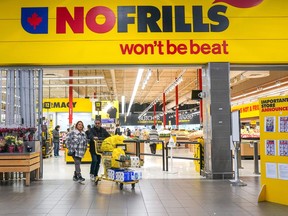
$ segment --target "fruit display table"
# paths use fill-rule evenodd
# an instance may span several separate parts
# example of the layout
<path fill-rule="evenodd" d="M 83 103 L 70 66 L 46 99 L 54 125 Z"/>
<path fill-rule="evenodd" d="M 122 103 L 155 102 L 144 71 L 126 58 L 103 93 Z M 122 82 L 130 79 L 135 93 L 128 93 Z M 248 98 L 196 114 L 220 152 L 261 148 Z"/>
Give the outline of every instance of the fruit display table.
<path fill-rule="evenodd" d="M 36 177 L 37 181 L 39 179 L 40 167 L 40 153 L 38 152 L 33 152 L 31 153 L 1 153 L 0 156 L 0 172 L 6 173 L 13 172 L 21 172 L 25 173 L 25 177 L 26 177 L 25 181 L 25 185 L 28 186 L 30 185 L 30 173 L 35 170 L 36 170 Z"/>

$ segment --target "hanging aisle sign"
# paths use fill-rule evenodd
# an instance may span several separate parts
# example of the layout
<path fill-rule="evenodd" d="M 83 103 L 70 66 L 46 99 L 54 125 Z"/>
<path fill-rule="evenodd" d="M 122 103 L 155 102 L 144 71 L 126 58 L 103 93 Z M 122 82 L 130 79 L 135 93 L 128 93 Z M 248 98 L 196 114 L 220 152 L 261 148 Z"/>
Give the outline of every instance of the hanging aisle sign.
<path fill-rule="evenodd" d="M 0 65 L 76 65 L 99 64 L 180 64 L 191 63 L 200 64 L 210 62 L 253 63 L 287 63 L 286 52 L 288 48 L 287 38 L 288 32 L 288 20 L 282 18 L 288 16 L 288 2 L 279 0 L 213 0 L 201 1 L 197 0 L 153 1 L 130 1 L 126 0 L 102 2 L 68 0 L 64 2 L 59 0 L 53 1 L 44 0 L 36 2 L 32 0 L 20 0 L 18 1 L 0 1 L 0 52 L 6 54 L 1 56 Z"/>

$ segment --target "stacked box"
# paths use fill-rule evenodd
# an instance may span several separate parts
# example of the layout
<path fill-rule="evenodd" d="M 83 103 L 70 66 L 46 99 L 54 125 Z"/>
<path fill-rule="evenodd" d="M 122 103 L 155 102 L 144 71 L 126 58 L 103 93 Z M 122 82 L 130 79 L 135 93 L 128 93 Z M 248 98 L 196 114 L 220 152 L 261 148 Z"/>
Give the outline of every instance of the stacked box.
<path fill-rule="evenodd" d="M 108 179 L 113 180 L 117 179 L 116 178 L 116 176 L 118 172 L 122 172 L 124 170 L 118 169 L 108 169 L 107 171 L 107 175 Z"/>
<path fill-rule="evenodd" d="M 140 171 L 133 171 L 133 180 L 138 180 L 142 179 L 142 172 Z"/>
<path fill-rule="evenodd" d="M 131 156 L 131 167 L 140 167 L 140 161 L 139 157 L 135 156 Z"/>
<path fill-rule="evenodd" d="M 127 182 L 132 181 L 133 171 L 120 171 L 122 172 L 117 172 L 116 175 L 116 180 L 123 182 Z"/>

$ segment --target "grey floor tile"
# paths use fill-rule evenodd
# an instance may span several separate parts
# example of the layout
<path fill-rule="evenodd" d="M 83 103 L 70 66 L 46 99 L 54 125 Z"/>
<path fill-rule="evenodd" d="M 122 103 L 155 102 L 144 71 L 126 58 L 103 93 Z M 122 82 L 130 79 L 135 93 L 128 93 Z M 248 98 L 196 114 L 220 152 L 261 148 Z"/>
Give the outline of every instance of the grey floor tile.
<path fill-rule="evenodd" d="M 257 203 L 257 197 L 260 190 L 260 180 L 259 176 L 245 177 L 244 181 L 249 183 L 247 187 L 231 187 L 229 181 L 225 180 L 219 180 L 193 179 L 142 179 L 133 192 L 129 187 L 119 191 L 119 186 L 113 182 L 101 181 L 97 187 L 92 183 L 88 181 L 84 185 L 80 185 L 71 181 L 71 174 L 75 168 L 71 166 L 72 171 L 69 174 L 69 178 L 60 180 L 44 180 L 31 183 L 29 187 L 24 186 L 22 181 L 4 183 L 0 181 L 0 216 L 9 216 L 13 215 L 18 216 L 43 216 L 127 216 L 199 216 L 287 216 L 288 206 L 281 205 L 267 202 Z M 89 166 L 83 165 L 83 169 L 89 172 Z M 69 169 L 69 165 L 65 165 L 62 169 Z M 61 166 L 60 162 L 57 166 Z"/>
<path fill-rule="evenodd" d="M 70 210 L 67 215 L 68 216 L 86 216 L 88 212 L 89 209 L 70 209 Z"/>

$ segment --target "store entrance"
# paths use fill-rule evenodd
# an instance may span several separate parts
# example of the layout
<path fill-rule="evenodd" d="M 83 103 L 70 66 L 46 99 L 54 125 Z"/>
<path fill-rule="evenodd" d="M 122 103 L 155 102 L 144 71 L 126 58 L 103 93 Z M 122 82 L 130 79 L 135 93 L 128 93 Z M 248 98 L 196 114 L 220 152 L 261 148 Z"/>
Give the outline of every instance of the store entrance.
<path fill-rule="evenodd" d="M 72 125 L 79 120 L 83 121 L 86 129 L 88 125 L 92 125 L 96 117 L 101 118 L 102 124 L 110 133 L 114 134 L 116 124 L 120 124 L 121 130 L 126 139 L 132 140 L 137 138 L 142 140 L 149 139 L 149 133 L 151 126 L 155 124 L 161 140 L 162 138 L 165 142 L 172 132 L 176 132 L 179 140 L 184 142 L 195 141 L 201 136 L 199 113 L 199 100 L 192 100 L 191 95 L 193 90 L 199 89 L 199 76 L 197 67 L 164 67 L 135 67 L 103 69 L 95 68 L 80 70 L 71 70 L 43 69 L 43 103 L 51 103 L 50 109 L 44 109 L 43 113 L 48 130 L 51 131 L 56 125 L 60 125 L 62 134 L 65 138 L 65 130 L 70 127 L 68 120 L 68 108 L 65 113 L 63 109 L 69 98 L 69 78 L 73 81 L 72 85 L 73 93 L 73 118 Z M 174 155 L 173 164 L 177 170 L 177 175 L 167 176 L 167 172 L 163 172 L 163 163 L 162 146 L 157 146 L 156 154 L 152 154 L 149 143 L 144 141 L 140 143 L 141 158 L 144 162 L 141 168 L 144 178 L 201 178 L 199 170 L 195 165 L 196 147 L 190 144 L 180 144 L 175 148 Z M 71 178 L 74 167 L 70 160 L 66 160 L 65 145 L 61 144 L 61 157 L 55 157 L 47 155 L 43 160 L 43 178 Z M 89 153 L 82 166 L 89 177 Z M 116 116 L 112 117 L 108 110 L 112 105 L 117 111 Z M 163 96 L 165 92 L 165 114 L 163 111 Z M 101 102 L 101 110 L 97 111 L 97 102 Z M 133 151 L 136 145 L 132 143 L 128 149 Z M 61 167 L 65 167 L 65 172 L 58 172 Z M 91 107 L 90 113 L 87 109 L 87 101 Z M 126 134 L 128 127 L 131 132 L 130 137 Z M 176 124 L 176 106 L 178 115 L 178 121 Z M 53 144 L 49 147 L 53 149 Z M 165 123 L 163 120 L 165 115 Z"/>

